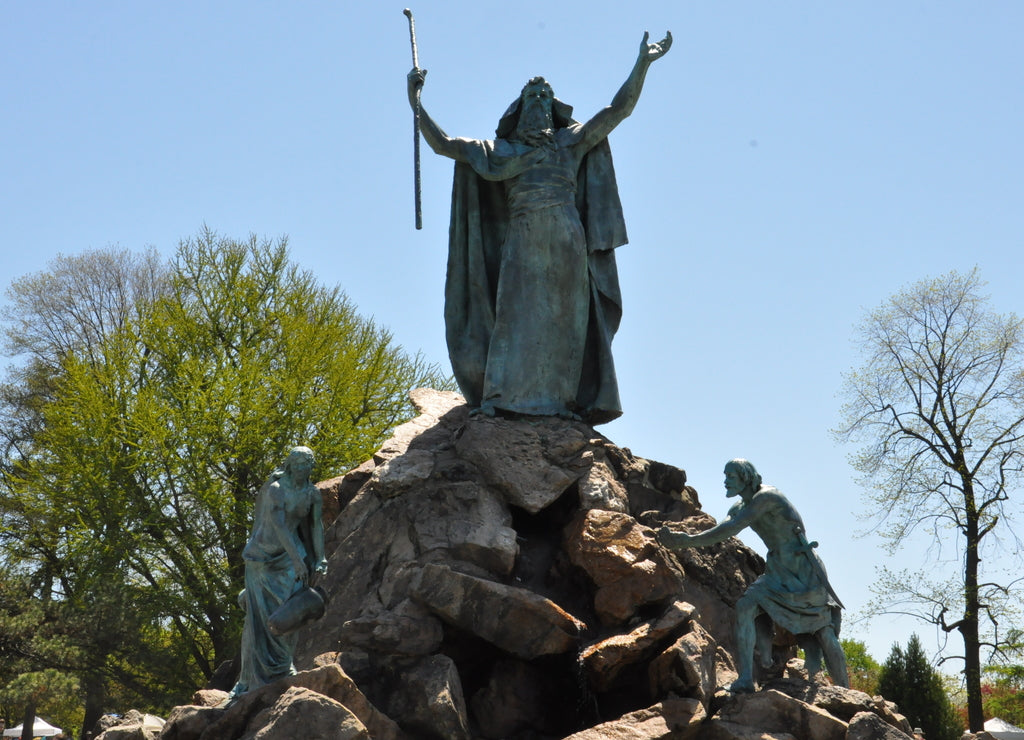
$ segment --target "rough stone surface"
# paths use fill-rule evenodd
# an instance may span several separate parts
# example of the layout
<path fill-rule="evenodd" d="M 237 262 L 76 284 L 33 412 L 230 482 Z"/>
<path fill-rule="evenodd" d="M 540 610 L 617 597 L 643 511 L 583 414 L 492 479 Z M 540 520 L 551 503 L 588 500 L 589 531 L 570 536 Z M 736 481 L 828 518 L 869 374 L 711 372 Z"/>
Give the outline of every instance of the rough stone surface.
<path fill-rule="evenodd" d="M 226 706 L 207 707 L 193 706 L 176 707 L 171 714 L 160 738 L 175 740 L 235 740 L 254 737 L 269 718 L 268 713 L 289 690 L 297 688 L 305 690 L 316 697 L 304 695 L 308 699 L 315 699 L 316 706 L 310 704 L 305 708 L 311 713 L 315 712 L 321 697 L 343 706 L 371 733 L 374 740 L 407 740 L 405 733 L 389 718 L 376 709 L 338 665 L 334 664 L 299 673 L 247 693 Z"/>
<path fill-rule="evenodd" d="M 242 736 L 241 740 L 294 740 L 298 737 L 318 738 L 324 740 L 370 740 L 370 733 L 357 717 L 342 704 L 308 689 L 293 687 L 283 693 L 271 708 L 253 718 L 252 723 L 256 728 Z"/>
<path fill-rule="evenodd" d="M 682 602 L 675 602 L 658 618 L 641 624 L 626 634 L 615 635 L 585 648 L 580 655 L 580 661 L 586 671 L 591 684 L 596 691 L 608 691 L 615 685 L 615 681 L 629 666 L 640 663 L 646 664 L 680 633 L 687 628 L 694 611 L 693 606 Z"/>
<path fill-rule="evenodd" d="M 652 540 L 650 531 L 626 513 L 593 509 L 579 512 L 567 529 L 565 547 L 572 563 L 586 571 L 597 587 L 593 605 L 604 625 L 621 625 L 634 617 L 642 606 L 673 599 L 683 591 L 683 575 L 667 553 Z"/>
<path fill-rule="evenodd" d="M 629 511 L 629 500 L 626 488 L 615 476 L 614 472 L 606 462 L 594 459 L 587 473 L 580 479 L 579 485 L 580 497 L 580 505 L 582 509 L 600 509 L 625 513 Z"/>
<path fill-rule="evenodd" d="M 445 655 L 434 655 L 408 662 L 391 663 L 389 672 L 400 678 L 388 696 L 385 710 L 413 736 L 419 740 L 470 740 L 465 700 L 460 677 L 453 661 Z"/>
<path fill-rule="evenodd" d="M 548 599 L 525 589 L 505 585 L 453 571 L 445 566 L 430 564 L 425 567 L 413 593 L 414 598 L 425 605 L 445 621 L 483 639 L 508 653 L 527 659 L 575 650 L 580 640 L 579 635 L 586 626 Z"/>
<path fill-rule="evenodd" d="M 702 728 L 701 740 L 803 740 L 795 735 L 782 731 L 769 731 L 737 724 L 729 721 L 714 719 Z"/>
<path fill-rule="evenodd" d="M 898 713 L 894 704 L 885 701 L 880 697 L 870 697 L 866 693 L 852 689 L 791 678 L 780 678 L 766 682 L 765 687 L 782 692 L 795 699 L 825 710 L 843 721 L 850 722 L 855 715 L 865 712 L 873 713 L 887 723 L 904 733 L 910 734 L 911 726 L 905 717 Z"/>
<path fill-rule="evenodd" d="M 104 715 L 97 724 L 93 736 L 97 740 L 155 740 L 159 737 L 165 723 L 163 719 L 132 709 L 125 713 L 123 717 L 112 715 Z"/>
<path fill-rule="evenodd" d="M 847 734 L 847 740 L 907 740 L 913 736 L 903 732 L 887 722 L 873 712 L 861 712 L 853 716 L 850 721 Z"/>
<path fill-rule="evenodd" d="M 703 725 L 706 715 L 703 705 L 699 701 L 692 699 L 670 699 L 656 705 L 627 714 L 616 720 L 603 723 L 587 730 L 570 735 L 565 740 L 689 740 L 703 737 Z"/>
<path fill-rule="evenodd" d="M 460 456 L 477 467 L 481 472 L 486 482 L 502 493 L 509 503 L 534 514 L 552 504 L 585 472 L 568 466 L 587 445 L 589 428 L 581 424 L 568 424 L 556 419 L 540 418 L 517 424 L 509 424 L 506 420 L 478 417 L 466 429 L 455 444 Z"/>
<path fill-rule="evenodd" d="M 701 701 L 706 708 L 710 706 L 719 682 L 718 659 L 718 647 L 714 639 L 698 622 L 693 622 L 690 631 L 682 636 L 666 650 L 649 663 L 648 676 L 653 696 L 677 695 L 694 697 Z"/>
<path fill-rule="evenodd" d="M 716 713 L 719 719 L 742 726 L 774 732 L 786 732 L 808 740 L 845 740 L 847 724 L 823 710 L 799 701 L 780 692 L 771 689 L 751 694 L 741 694 L 733 697 Z"/>

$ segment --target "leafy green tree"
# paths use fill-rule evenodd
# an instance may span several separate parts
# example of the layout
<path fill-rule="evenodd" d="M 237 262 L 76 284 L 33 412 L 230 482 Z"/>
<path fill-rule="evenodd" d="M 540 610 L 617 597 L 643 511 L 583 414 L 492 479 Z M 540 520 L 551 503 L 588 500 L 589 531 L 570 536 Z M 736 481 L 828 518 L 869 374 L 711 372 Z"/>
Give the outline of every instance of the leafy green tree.
<path fill-rule="evenodd" d="M 167 280 L 129 306 L 124 321 L 54 352 L 38 423 L 10 453 L 0 507 L 5 520 L 0 542 L 25 567 L 54 570 L 51 586 L 68 607 L 65 616 L 69 632 L 79 617 L 93 622 L 89 687 L 100 679 L 146 698 L 154 708 L 182 699 L 238 650 L 241 621 L 235 598 L 244 580 L 241 553 L 247 538 L 254 493 L 291 446 L 304 443 L 316 450 L 320 477 L 336 475 L 366 459 L 393 428 L 413 415 L 407 392 L 417 386 L 452 387 L 438 369 L 395 345 L 389 333 L 358 315 L 342 291 L 321 286 L 313 275 L 289 263 L 285 241 L 233 241 L 206 230 L 181 244 Z M 32 531 L 46 547 L 25 547 Z M 84 722 L 95 722 L 93 706 Z M 30 334 L 31 320 L 20 329 Z"/>
<path fill-rule="evenodd" d="M 1024 654 L 1024 631 L 1017 629 L 1010 629 L 1006 638 L 1006 647 L 1001 651 L 999 662 L 991 664 L 985 668 L 985 673 L 992 679 L 983 685 L 984 709 L 986 718 L 997 717 L 1018 726 L 1024 725 L 1024 666 L 1019 663 Z"/>
<path fill-rule="evenodd" d="M 945 692 L 941 675 L 934 669 L 924 653 L 919 638 L 915 633 L 908 642 L 906 650 L 895 644 L 880 671 L 878 681 L 878 691 L 885 698 L 897 704 L 912 726 L 921 727 L 928 740 L 959 740 L 963 732 L 963 727 Z"/>
<path fill-rule="evenodd" d="M 951 547 L 957 552 L 958 577 L 935 576 L 935 558 L 930 564 L 931 573 L 882 572 L 876 582 L 876 611 L 908 613 L 961 637 L 970 730 L 982 730 L 981 648 L 998 648 L 995 626 L 1014 602 L 1015 576 L 982 572 L 983 556 L 998 553 L 1002 542 L 1014 542 L 1006 501 L 1020 480 L 1024 450 L 1024 326 L 1019 317 L 994 312 L 988 307 L 976 269 L 967 275 L 956 273 L 914 284 L 869 313 L 857 331 L 866 364 L 845 377 L 844 425 L 836 431 L 839 438 L 867 443 L 852 459 L 868 491 L 867 499 L 893 552 L 919 530 L 933 538 L 936 551 Z"/>
<path fill-rule="evenodd" d="M 1024 726 L 1024 666 L 1014 666 L 1002 670 L 995 675 L 995 681 L 983 683 L 984 711 L 987 717 L 997 717 L 1017 726 Z"/>
<path fill-rule="evenodd" d="M 861 691 L 873 696 L 878 693 L 878 680 L 881 667 L 878 663 L 868 652 L 864 642 L 851 639 L 842 639 L 841 643 L 846 659 L 851 688 Z"/>

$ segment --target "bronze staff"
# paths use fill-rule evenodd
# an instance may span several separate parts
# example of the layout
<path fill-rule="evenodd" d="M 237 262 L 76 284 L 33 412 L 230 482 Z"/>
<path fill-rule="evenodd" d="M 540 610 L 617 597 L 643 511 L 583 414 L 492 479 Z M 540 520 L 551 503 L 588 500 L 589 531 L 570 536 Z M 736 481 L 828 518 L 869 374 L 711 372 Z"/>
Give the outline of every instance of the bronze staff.
<path fill-rule="evenodd" d="M 416 104 L 414 110 L 414 176 L 415 198 L 415 226 L 418 231 L 422 228 L 421 186 L 420 163 L 420 91 L 416 90 Z M 411 10 L 407 8 L 402 12 L 408 17 L 413 63 L 414 68 L 419 70 L 414 18 Z"/>

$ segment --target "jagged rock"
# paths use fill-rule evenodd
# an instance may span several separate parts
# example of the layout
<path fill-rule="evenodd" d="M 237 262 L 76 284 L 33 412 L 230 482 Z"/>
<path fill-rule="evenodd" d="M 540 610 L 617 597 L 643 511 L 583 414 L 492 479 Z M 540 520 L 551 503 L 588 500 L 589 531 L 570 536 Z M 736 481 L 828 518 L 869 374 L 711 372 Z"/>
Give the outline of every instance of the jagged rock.
<path fill-rule="evenodd" d="M 431 615 L 426 609 L 410 600 L 401 602 L 394 610 L 386 610 L 345 622 L 340 629 L 339 640 L 348 646 L 401 655 L 427 655 L 436 651 L 443 641 L 443 629 L 439 620 Z"/>
<path fill-rule="evenodd" d="M 629 512 L 629 499 L 625 486 L 618 480 L 606 462 L 599 460 L 590 460 L 591 464 L 587 472 L 579 481 L 579 487 L 580 505 L 582 509 L 600 509 L 608 511 Z"/>
<path fill-rule="evenodd" d="M 455 482 L 436 490 L 415 508 L 410 517 L 410 524 L 415 534 L 416 546 L 421 555 L 435 552 L 444 553 L 450 558 L 478 565 L 488 572 L 507 576 L 513 569 L 518 552 L 515 530 L 511 528 L 512 518 L 508 509 L 495 493 L 471 482 Z"/>
<path fill-rule="evenodd" d="M 449 433 L 452 428 L 464 424 L 470 411 L 458 393 L 422 388 L 410 391 L 410 398 L 419 415 L 396 428 L 391 436 L 374 455 L 374 462 L 379 465 L 399 455 L 404 455 L 410 447 L 415 447 L 436 449 L 450 444 Z"/>
<path fill-rule="evenodd" d="M 674 602 L 660 617 L 643 623 L 626 634 L 612 636 L 584 649 L 579 659 L 586 671 L 591 684 L 596 691 L 607 691 L 613 687 L 617 678 L 628 667 L 642 662 L 646 664 L 663 649 L 666 643 L 674 638 L 687 627 L 694 612 L 694 607 L 684 602 Z"/>
<path fill-rule="evenodd" d="M 906 734 L 912 734 L 912 727 L 906 717 L 899 713 L 897 705 L 884 699 L 883 697 L 877 696 L 872 698 L 873 706 L 871 710 L 887 722 Z"/>
<path fill-rule="evenodd" d="M 584 472 L 568 467 L 587 445 L 592 434 L 586 425 L 567 423 L 559 419 L 539 418 L 526 423 L 498 418 L 474 417 L 455 444 L 459 455 L 479 469 L 485 481 L 501 493 L 509 503 L 534 514 L 554 503 Z"/>
<path fill-rule="evenodd" d="M 216 707 L 192 706 L 177 707 L 173 710 L 161 735 L 161 740 L 236 740 L 254 737 L 269 719 L 268 715 L 255 722 L 256 717 L 275 706 L 283 694 L 294 688 L 305 689 L 345 707 L 369 730 L 375 740 L 407 740 L 406 736 L 393 721 L 376 709 L 338 665 L 327 665 L 288 677 L 242 695 L 229 705 Z"/>
<path fill-rule="evenodd" d="M 505 585 L 456 572 L 442 565 L 430 564 L 424 567 L 413 593 L 415 599 L 426 606 L 445 621 L 485 640 L 513 655 L 526 659 L 575 650 L 579 642 L 579 634 L 587 626 L 563 610 L 554 602 L 525 589 Z"/>
<path fill-rule="evenodd" d="M 565 532 L 565 548 L 571 561 L 587 573 L 597 588 L 593 606 L 604 625 L 620 625 L 632 618 L 643 605 L 673 599 L 684 591 L 682 574 L 654 539 L 651 531 L 625 513 L 596 510 L 580 511 Z"/>
<path fill-rule="evenodd" d="M 216 689 L 202 689 L 193 693 L 192 702 L 193 705 L 207 707 L 215 707 L 225 703 L 229 698 L 229 692 Z"/>
<path fill-rule="evenodd" d="M 342 508 L 348 502 L 348 498 L 342 503 L 341 492 L 345 486 L 345 479 L 343 475 L 335 478 L 319 482 L 315 484 L 321 496 L 322 502 L 322 516 L 326 527 L 335 519 Z"/>
<path fill-rule="evenodd" d="M 390 498 L 400 494 L 428 480 L 434 471 L 434 456 L 431 452 L 424 450 L 409 450 L 403 455 L 394 457 L 375 468 L 371 476 L 371 483 L 378 494 L 385 498 Z"/>
<path fill-rule="evenodd" d="M 199 740 L 204 737 L 204 732 L 223 715 L 223 710 L 212 707 L 193 705 L 184 705 L 173 708 L 168 718 L 161 736 L 161 740 Z"/>
<path fill-rule="evenodd" d="M 97 732 L 94 736 L 96 740 L 156 740 L 160 735 L 165 724 L 164 720 L 153 715 L 143 713 L 133 709 L 126 712 L 123 717 L 117 717 L 113 715 L 104 715 L 97 724 Z"/>
<path fill-rule="evenodd" d="M 251 723 L 257 730 L 244 734 L 240 740 L 294 740 L 299 736 L 329 740 L 370 740 L 371 734 L 358 718 L 342 704 L 308 689 L 293 687 L 283 693 L 272 707 L 253 718 Z"/>
<path fill-rule="evenodd" d="M 720 679 L 717 668 L 718 656 L 718 646 L 714 639 L 697 621 L 692 621 L 690 632 L 682 636 L 671 646 L 649 663 L 648 674 L 652 696 L 667 696 L 672 694 L 699 699 L 706 708 L 710 706 Z"/>
<path fill-rule="evenodd" d="M 846 738 L 850 740 L 910 740 L 913 736 L 901 731 L 884 720 L 878 715 L 872 712 L 861 712 L 853 716 L 850 721 Z"/>
<path fill-rule="evenodd" d="M 767 731 L 713 718 L 702 730 L 701 740 L 798 740 L 797 736 L 784 731 Z"/>
<path fill-rule="evenodd" d="M 412 660 L 394 661 L 386 667 L 394 677 L 384 710 L 419 740 L 470 740 L 466 707 L 460 677 L 452 660 L 443 654 Z"/>
<path fill-rule="evenodd" d="M 903 733 L 910 734 L 911 728 L 908 720 L 897 712 L 894 705 L 886 702 L 879 697 L 870 697 L 866 693 L 852 689 L 794 678 L 768 680 L 765 687 L 782 692 L 795 699 L 825 710 L 843 721 L 850 722 L 855 715 L 866 711 L 874 714 Z"/>
<path fill-rule="evenodd" d="M 706 716 L 703 705 L 695 699 L 668 699 L 658 704 L 627 714 L 616 720 L 600 724 L 589 729 L 568 736 L 565 740 L 689 740 L 704 737 L 703 726 Z"/>
<path fill-rule="evenodd" d="M 734 695 L 715 715 L 723 721 L 764 731 L 794 733 L 798 740 L 845 740 L 847 724 L 823 710 L 795 699 L 781 692 L 769 689 L 755 693 Z"/>

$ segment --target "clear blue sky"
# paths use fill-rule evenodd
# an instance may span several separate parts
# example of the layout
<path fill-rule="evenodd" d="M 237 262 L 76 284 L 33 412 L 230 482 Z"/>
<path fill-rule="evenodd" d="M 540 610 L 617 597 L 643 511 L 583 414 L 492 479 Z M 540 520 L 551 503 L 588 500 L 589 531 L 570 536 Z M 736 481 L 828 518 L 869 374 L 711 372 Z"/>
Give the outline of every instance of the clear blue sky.
<path fill-rule="evenodd" d="M 797 504 L 848 608 L 846 635 L 865 640 L 878 660 L 917 629 L 928 647 L 936 644 L 928 626 L 881 617 L 868 627 L 856 619 L 870 597 L 867 587 L 885 556 L 873 538 L 855 539 L 863 506 L 844 450 L 828 434 L 838 420 L 840 374 L 858 363 L 850 332 L 864 312 L 910 281 L 978 265 L 999 310 L 1021 311 L 1024 222 L 1024 4 L 1017 2 L 742 2 L 431 1 L 415 7 L 421 66 L 430 70 L 422 101 L 449 134 L 489 139 L 500 114 L 529 77 L 543 73 L 582 119 L 606 105 L 629 71 L 644 30 L 659 39 L 670 28 L 676 43 L 652 68 L 637 111 L 611 137 L 631 243 L 617 252 L 626 314 L 614 346 L 625 415 L 601 430 L 622 447 L 684 468 L 711 515 L 725 514 L 721 469 L 728 458 L 746 456 Z M 5 2 L 0 18 L 0 238 L 3 282 L 44 268 L 54 255 L 113 245 L 137 249 L 150 245 L 167 255 L 205 224 L 228 237 L 289 235 L 294 260 L 345 290 L 363 312 L 392 329 L 398 342 L 446 366 L 442 311 L 451 164 L 423 148 L 423 231 L 413 228 L 412 121 L 404 90 L 411 57 L 403 6 L 377 2 L 38 2 Z M 918 545 L 901 552 L 896 565 L 938 567 Z M 763 553 L 762 544 L 749 531 L 743 539 Z"/>

